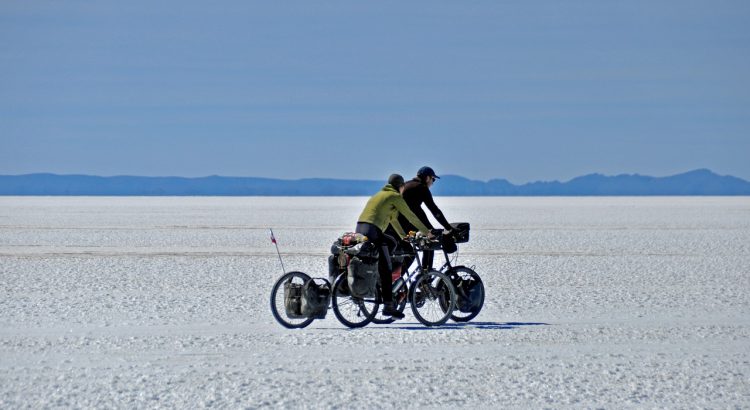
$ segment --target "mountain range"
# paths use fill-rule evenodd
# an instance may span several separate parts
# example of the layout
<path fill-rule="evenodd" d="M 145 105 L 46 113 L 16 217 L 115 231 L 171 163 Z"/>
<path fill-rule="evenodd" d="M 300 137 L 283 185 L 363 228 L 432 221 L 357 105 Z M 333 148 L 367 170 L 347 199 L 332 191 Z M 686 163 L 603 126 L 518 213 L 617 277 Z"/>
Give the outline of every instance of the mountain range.
<path fill-rule="evenodd" d="M 0 175 L 0 195 L 143 196 L 370 196 L 384 185 L 384 181 L 372 180 L 323 179 L 316 178 L 292 180 L 262 178 L 209 176 L 196 178 L 168 177 L 120 176 L 107 177 L 84 175 L 63 175 L 41 173 L 21 175 Z M 722 176 L 704 168 L 692 171 L 667 177 L 655 177 L 630 174 L 611 176 L 592 174 L 578 177 L 566 182 L 552 181 L 542 181 L 516 185 L 504 179 L 494 179 L 487 181 L 471 180 L 457 175 L 445 175 L 431 188 L 435 196 L 627 196 L 690 195 L 750 195 L 750 182 L 731 176 Z"/>

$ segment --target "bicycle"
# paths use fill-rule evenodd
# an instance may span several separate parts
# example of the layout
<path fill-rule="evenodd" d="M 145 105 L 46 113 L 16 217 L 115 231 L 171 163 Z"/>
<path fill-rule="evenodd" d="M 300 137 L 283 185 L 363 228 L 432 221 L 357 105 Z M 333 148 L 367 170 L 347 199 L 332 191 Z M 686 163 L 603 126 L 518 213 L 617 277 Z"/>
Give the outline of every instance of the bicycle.
<path fill-rule="evenodd" d="M 480 312 L 483 307 L 485 296 L 485 290 L 483 282 L 480 276 L 473 268 L 462 265 L 452 265 L 449 253 L 442 245 L 443 230 L 435 230 L 437 240 L 425 247 L 415 247 L 414 254 L 406 254 L 402 256 L 415 256 L 418 271 L 432 268 L 424 265 L 425 251 L 434 252 L 439 250 L 443 251 L 445 258 L 445 263 L 437 270 L 449 277 L 456 291 L 455 305 L 449 318 L 456 322 L 467 322 L 475 318 Z M 379 324 L 386 324 L 394 322 L 392 318 L 376 315 L 373 321 Z M 406 299 L 396 299 L 398 295 L 394 294 L 394 300 L 401 302 L 396 306 L 402 313 L 405 308 Z M 441 306 L 445 313 L 449 308 L 449 304 L 445 300 Z M 467 242 L 467 237 L 460 243 Z M 419 255 L 420 251 L 422 255 L 420 259 Z"/>
<path fill-rule="evenodd" d="M 374 293 L 357 298 L 350 293 L 348 280 L 349 270 L 345 268 L 336 277 L 332 285 L 326 279 L 312 278 L 304 272 L 294 271 L 286 273 L 279 278 L 272 287 L 270 299 L 271 310 L 274 317 L 282 326 L 293 329 L 306 327 L 316 319 L 323 319 L 329 304 L 338 320 L 347 327 L 354 328 L 363 327 L 372 322 L 382 324 L 392 323 L 394 319 L 390 317 L 377 318 L 382 299 L 380 293 L 380 284 L 376 285 Z M 437 326 L 446 323 L 453 315 L 456 304 L 457 292 L 449 275 L 434 269 L 423 269 L 420 258 L 416 257 L 418 267 L 410 272 L 403 273 L 396 281 L 392 289 L 399 311 L 403 312 L 407 302 L 411 304 L 412 312 L 419 322 L 427 326 Z M 309 295 L 303 295 L 308 286 L 316 281 L 323 282 L 318 287 L 323 289 L 327 286 L 330 292 L 325 302 L 325 309 L 313 315 L 305 314 L 303 305 Z M 418 257 L 418 252 L 429 248 L 436 249 L 440 246 L 438 241 L 416 235 L 407 238 L 416 251 L 414 255 Z M 407 255 L 396 255 L 395 259 L 402 258 Z M 352 253 L 356 255 L 356 249 L 351 248 Z M 318 297 L 325 297 L 314 293 Z"/>
<path fill-rule="evenodd" d="M 444 324 L 451 316 L 455 307 L 456 291 L 450 278 L 445 273 L 432 269 L 423 269 L 420 258 L 416 257 L 417 268 L 409 272 L 405 272 L 392 284 L 393 300 L 397 302 L 397 308 L 400 312 L 404 312 L 407 301 L 411 306 L 412 312 L 417 320 L 426 326 L 438 326 Z M 334 282 L 332 290 L 332 305 L 334 313 L 341 322 L 349 327 L 362 327 L 372 322 L 379 324 L 385 324 L 392 323 L 396 319 L 386 316 L 377 317 L 382 299 L 380 294 L 382 290 L 379 283 L 375 295 L 368 298 L 356 298 L 351 296 L 348 290 L 347 271 L 338 276 Z M 428 248 L 439 246 L 439 242 L 420 235 L 416 235 L 405 238 L 418 251 Z M 393 256 L 396 262 L 407 254 Z"/>

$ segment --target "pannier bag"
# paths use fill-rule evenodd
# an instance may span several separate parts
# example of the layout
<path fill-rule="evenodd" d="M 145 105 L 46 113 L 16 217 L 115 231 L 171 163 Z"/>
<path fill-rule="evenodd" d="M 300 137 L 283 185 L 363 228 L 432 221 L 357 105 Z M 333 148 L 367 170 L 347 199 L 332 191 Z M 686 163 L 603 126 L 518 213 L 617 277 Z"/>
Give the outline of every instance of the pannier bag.
<path fill-rule="evenodd" d="M 302 289 L 301 308 L 302 315 L 306 317 L 313 317 L 317 319 L 321 319 L 325 318 L 331 298 L 331 284 L 324 279 L 318 278 L 311 278 L 305 282 Z"/>
<path fill-rule="evenodd" d="M 291 319 L 299 319 L 304 318 L 307 316 L 302 314 L 302 302 L 303 284 L 293 283 L 289 281 L 284 283 L 284 303 L 287 316 Z"/>
<path fill-rule="evenodd" d="M 469 242 L 469 238 L 470 224 L 468 223 L 452 223 L 451 225 L 454 238 L 456 243 L 464 243 Z"/>
<path fill-rule="evenodd" d="M 462 280 L 456 287 L 456 305 L 459 311 L 466 313 L 474 312 L 473 311 L 480 306 L 482 295 L 482 286 L 480 286 L 479 282 L 475 280 Z"/>
<path fill-rule="evenodd" d="M 329 271 L 328 273 L 329 279 L 329 283 L 333 284 L 335 280 L 341 272 L 339 261 L 339 256 L 335 255 L 329 255 L 328 260 L 328 267 Z"/>
<path fill-rule="evenodd" d="M 357 257 L 353 257 L 350 262 L 348 268 L 347 282 L 352 296 L 360 298 L 371 298 L 375 297 L 375 293 L 378 276 L 378 267 L 377 262 L 373 263 L 366 263 Z"/>

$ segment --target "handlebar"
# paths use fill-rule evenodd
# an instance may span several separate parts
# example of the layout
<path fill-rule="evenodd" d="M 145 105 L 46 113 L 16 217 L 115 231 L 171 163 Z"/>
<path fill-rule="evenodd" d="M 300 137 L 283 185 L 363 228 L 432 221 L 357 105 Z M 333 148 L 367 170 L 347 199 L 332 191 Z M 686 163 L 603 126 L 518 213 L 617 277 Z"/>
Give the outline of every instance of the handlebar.
<path fill-rule="evenodd" d="M 404 240 L 408 242 L 414 246 L 419 249 L 431 248 L 435 249 L 441 247 L 441 242 L 440 237 L 442 233 L 437 234 L 431 238 L 419 232 L 410 232 L 408 236 Z"/>

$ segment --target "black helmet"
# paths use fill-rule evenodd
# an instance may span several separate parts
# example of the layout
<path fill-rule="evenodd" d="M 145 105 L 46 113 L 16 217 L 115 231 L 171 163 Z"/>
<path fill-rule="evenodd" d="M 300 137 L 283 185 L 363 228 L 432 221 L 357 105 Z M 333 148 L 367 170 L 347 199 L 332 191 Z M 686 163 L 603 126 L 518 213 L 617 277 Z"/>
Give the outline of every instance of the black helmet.
<path fill-rule="evenodd" d="M 433 177 L 437 179 L 441 178 L 437 176 L 432 168 L 428 166 L 424 166 L 417 171 L 417 177 L 424 179 L 426 177 Z"/>
<path fill-rule="evenodd" d="M 398 189 L 405 184 L 404 179 L 401 175 L 397 174 L 391 174 L 388 179 L 388 184 L 392 185 L 394 188 L 398 190 Z"/>

